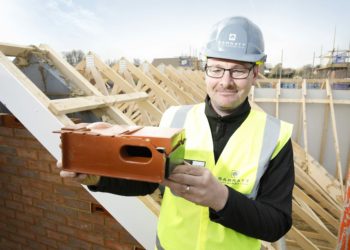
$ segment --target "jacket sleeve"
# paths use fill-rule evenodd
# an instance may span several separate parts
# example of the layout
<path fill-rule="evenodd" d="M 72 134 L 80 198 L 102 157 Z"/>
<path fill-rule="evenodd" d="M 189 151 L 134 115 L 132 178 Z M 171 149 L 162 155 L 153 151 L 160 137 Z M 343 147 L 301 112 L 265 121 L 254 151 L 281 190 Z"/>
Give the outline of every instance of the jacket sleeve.
<path fill-rule="evenodd" d="M 157 183 L 153 183 L 141 181 L 130 180 L 114 178 L 106 177 L 101 177 L 99 183 L 95 185 L 88 186 L 89 190 L 94 191 L 106 192 L 125 196 L 140 196 L 150 194 L 152 193 L 158 188 L 159 184 Z"/>
<path fill-rule="evenodd" d="M 210 208 L 210 218 L 212 221 L 246 235 L 266 241 L 273 242 L 277 240 L 287 233 L 292 224 L 292 192 L 294 184 L 294 168 L 292 144 L 290 139 L 273 160 L 270 161 L 268 168 L 261 180 L 258 194 L 256 200 L 249 199 L 244 195 L 229 187 L 229 195 L 228 200 L 224 208 L 220 211 L 216 212 Z"/>

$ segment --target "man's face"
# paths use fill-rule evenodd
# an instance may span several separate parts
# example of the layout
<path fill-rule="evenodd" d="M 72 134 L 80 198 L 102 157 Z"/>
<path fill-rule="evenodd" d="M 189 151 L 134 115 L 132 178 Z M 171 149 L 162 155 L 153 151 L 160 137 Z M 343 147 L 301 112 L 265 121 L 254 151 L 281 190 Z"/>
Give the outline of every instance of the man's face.
<path fill-rule="evenodd" d="M 242 104 L 248 95 L 251 87 L 258 74 L 258 68 L 254 67 L 248 74 L 247 78 L 243 79 L 233 79 L 231 76 L 229 71 L 225 71 L 221 78 L 214 78 L 207 75 L 206 76 L 207 93 L 211 99 L 211 103 L 215 111 L 220 115 L 228 115 L 236 108 L 241 104 Z M 252 64 L 241 62 L 221 59 L 209 58 L 207 62 L 207 67 L 215 67 L 223 69 L 233 69 L 237 73 L 246 71 L 252 67 Z"/>

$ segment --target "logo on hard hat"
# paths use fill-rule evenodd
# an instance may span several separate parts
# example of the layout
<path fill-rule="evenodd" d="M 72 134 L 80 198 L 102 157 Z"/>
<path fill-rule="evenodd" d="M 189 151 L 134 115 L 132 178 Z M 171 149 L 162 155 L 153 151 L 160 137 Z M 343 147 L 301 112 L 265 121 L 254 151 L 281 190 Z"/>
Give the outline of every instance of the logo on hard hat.
<path fill-rule="evenodd" d="M 229 39 L 228 37 L 229 41 L 235 41 L 236 39 L 236 34 L 232 33 L 230 33 L 229 35 Z"/>

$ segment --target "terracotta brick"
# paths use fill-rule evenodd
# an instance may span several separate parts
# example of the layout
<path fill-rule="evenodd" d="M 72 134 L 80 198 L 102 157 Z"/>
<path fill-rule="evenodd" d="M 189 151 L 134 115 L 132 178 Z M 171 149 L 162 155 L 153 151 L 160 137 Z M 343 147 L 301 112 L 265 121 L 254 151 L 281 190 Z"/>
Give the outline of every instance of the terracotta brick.
<path fill-rule="evenodd" d="M 14 132 L 12 128 L 8 128 L 1 126 L 0 127 L 0 135 L 3 136 L 13 136 Z"/>
<path fill-rule="evenodd" d="M 58 195 L 52 192 L 44 192 L 43 195 L 43 200 L 45 200 L 49 202 L 56 202 L 63 203 L 63 198 L 62 196 L 62 201 L 60 201 L 62 202 L 58 201 L 57 197 Z"/>
<path fill-rule="evenodd" d="M 78 196 L 79 200 L 83 200 L 87 201 L 91 203 L 96 203 L 94 204 L 98 203 L 91 194 L 84 189 L 81 188 L 78 192 Z"/>
<path fill-rule="evenodd" d="M 14 129 L 14 136 L 18 138 L 32 138 L 30 139 L 34 138 L 33 136 L 28 130 L 24 129 Z"/>
<path fill-rule="evenodd" d="M 35 234 L 36 236 L 37 239 L 39 235 L 41 236 L 45 236 L 46 238 L 46 229 L 40 225 L 31 225 L 28 227 L 28 231 L 29 230 Z"/>
<path fill-rule="evenodd" d="M 41 217 L 39 218 L 35 218 L 35 223 L 38 224 L 39 224 L 43 227 L 50 230 L 55 231 L 56 231 L 56 223 L 52 221 L 47 220 L 46 218 Z"/>
<path fill-rule="evenodd" d="M 73 236 L 74 237 L 76 233 L 76 230 L 73 228 L 63 225 L 57 225 L 57 231 L 64 234 Z"/>
<path fill-rule="evenodd" d="M 26 186 L 28 182 L 27 179 L 28 181 L 28 179 L 24 177 L 18 176 L 11 176 L 10 179 L 11 184 L 14 185 L 23 186 L 21 185 Z"/>
<path fill-rule="evenodd" d="M 31 205 L 33 204 L 32 199 L 33 198 L 23 196 L 15 193 L 12 193 L 13 200 L 16 201 L 20 202 L 27 205 Z"/>
<path fill-rule="evenodd" d="M 44 150 L 39 150 L 38 152 L 39 160 L 43 160 L 47 161 L 56 162 L 56 160 L 48 151 Z"/>
<path fill-rule="evenodd" d="M 56 240 L 48 238 L 49 237 L 43 236 L 37 236 L 37 240 L 42 243 L 48 246 L 49 246 L 57 248 L 57 244 Z"/>
<path fill-rule="evenodd" d="M 92 244 L 88 242 L 83 238 L 83 240 L 81 239 L 79 239 L 75 237 L 69 237 L 68 242 L 70 242 L 70 245 L 78 249 L 91 249 Z"/>
<path fill-rule="evenodd" d="M 81 239 L 85 239 L 83 240 L 86 241 L 94 243 L 101 245 L 105 244 L 104 243 L 104 240 L 102 235 L 100 234 L 93 234 L 86 232 L 82 231 L 78 230 L 80 231 L 77 231 L 77 237 Z"/>
<path fill-rule="evenodd" d="M 26 166 L 26 161 L 25 159 L 13 156 L 8 156 L 4 159 L 6 159 L 6 163 L 9 165 L 13 166 L 24 167 Z"/>
<path fill-rule="evenodd" d="M 8 238 L 8 236 L 10 233 L 4 230 L 0 230 L 0 241 L 1 243 L 1 238 L 5 238 L 4 239 Z"/>
<path fill-rule="evenodd" d="M 9 234 L 8 238 L 13 241 L 17 243 L 19 243 L 25 246 L 29 244 L 28 243 L 27 239 L 24 238 L 19 236 L 16 234 Z"/>
<path fill-rule="evenodd" d="M 7 199 L 8 200 L 12 200 L 12 194 L 9 192 L 0 192 L 0 198 L 4 199 L 3 200 Z"/>
<path fill-rule="evenodd" d="M 64 203 L 66 206 L 74 208 L 80 210 L 86 211 L 90 211 L 90 204 L 91 203 L 78 200 L 70 199 L 65 199 Z"/>
<path fill-rule="evenodd" d="M 104 247 L 99 245 L 93 244 L 92 246 L 92 250 L 110 250 L 110 248 Z"/>
<path fill-rule="evenodd" d="M 126 231 L 121 231 L 120 234 L 120 241 L 121 243 L 136 244 L 139 242 L 135 241 L 137 240 L 133 238 L 132 235 L 131 235 Z"/>
<path fill-rule="evenodd" d="M 109 227 L 117 230 L 120 231 L 124 230 L 124 228 L 112 217 L 105 217 L 105 225 Z"/>
<path fill-rule="evenodd" d="M 101 233 L 106 237 L 108 237 L 114 240 L 118 240 L 118 242 L 120 237 L 119 231 L 110 228 L 102 225 L 97 224 L 93 224 L 93 227 L 92 232 L 95 233 Z"/>
<path fill-rule="evenodd" d="M 26 159 L 37 160 L 38 158 L 38 151 L 33 149 L 21 148 L 17 148 L 17 155 L 21 157 Z"/>
<path fill-rule="evenodd" d="M 27 247 L 26 245 L 26 248 L 36 250 L 47 250 L 47 246 L 36 241 L 32 240 L 33 241 L 27 241 L 29 242 Z"/>
<path fill-rule="evenodd" d="M 27 229 L 18 229 L 17 235 L 18 233 L 18 235 L 27 239 L 31 239 L 29 240 L 33 241 L 35 240 L 35 234 Z"/>
<path fill-rule="evenodd" d="M 5 217 L 6 218 L 15 218 L 15 211 L 14 211 L 11 209 L 3 207 L 0 207 L 0 215 Z"/>
<path fill-rule="evenodd" d="M 27 148 L 38 149 L 42 149 L 44 148 L 42 144 L 39 141 L 35 140 L 26 139 L 24 142 L 24 144 Z"/>
<path fill-rule="evenodd" d="M 46 161 L 41 161 L 27 160 L 27 168 L 37 170 L 44 172 L 51 173 L 50 162 Z"/>
<path fill-rule="evenodd" d="M 0 124 L 1 122 L 2 126 L 12 128 L 24 128 L 23 124 L 13 115 L 11 114 L 0 114 Z"/>
<path fill-rule="evenodd" d="M 7 220 L 4 217 L 5 221 L 4 222 L 0 222 L 0 231 L 6 231 L 12 234 L 16 234 L 17 230 L 16 226 L 9 224 Z"/>
<path fill-rule="evenodd" d="M 28 181 L 28 186 L 37 190 L 42 190 L 46 193 L 51 193 L 53 190 L 53 184 L 47 181 L 36 179 L 31 179 L 29 180 Z"/>
<path fill-rule="evenodd" d="M 60 195 L 64 197 L 69 197 L 73 198 L 77 197 L 77 192 L 73 188 L 67 187 L 63 185 L 55 185 L 53 188 L 54 193 Z"/>
<path fill-rule="evenodd" d="M 0 155 L 0 166 L 4 164 L 5 164 L 6 160 L 6 156 L 4 155 Z M 1 145 L 1 141 L 0 143 Z"/>
<path fill-rule="evenodd" d="M 40 200 L 42 197 L 42 191 L 38 190 L 33 189 L 35 188 L 22 187 L 22 192 L 24 196 L 26 196 L 38 199 Z"/>
<path fill-rule="evenodd" d="M 5 165 L 0 166 L 0 171 L 3 172 L 10 174 L 17 174 L 18 172 L 18 168 L 14 166 L 8 165 L 7 164 Z"/>
<path fill-rule="evenodd" d="M 43 209 L 31 206 L 25 205 L 27 206 L 24 206 L 25 213 L 28 214 L 35 216 L 42 217 L 43 215 Z"/>
<path fill-rule="evenodd" d="M 63 179 L 63 182 L 65 186 L 77 187 L 82 188 L 82 185 L 76 181 L 68 179 L 61 178 Z"/>
<path fill-rule="evenodd" d="M 74 218 L 67 218 L 67 224 L 68 226 L 76 228 L 80 230 L 87 231 L 91 231 L 93 226 L 91 223 L 78 220 Z"/>
<path fill-rule="evenodd" d="M 39 176 L 39 172 L 37 171 L 24 168 L 19 168 L 18 171 L 19 175 L 25 177 L 33 178 L 37 179 Z"/>
<path fill-rule="evenodd" d="M 16 148 L 4 145 L 0 145 L 0 154 L 3 154 L 15 156 L 16 154 Z"/>
<path fill-rule="evenodd" d="M 33 206 L 44 209 L 44 210 L 51 211 L 55 211 L 55 204 L 51 202 L 46 201 L 48 200 L 37 199 L 33 199 Z"/>
<path fill-rule="evenodd" d="M 7 184 L 8 186 L 8 184 L 10 181 L 9 182 L 10 175 L 5 173 L 0 172 L 0 182 L 3 186 L 4 188 Z M 0 194 L 1 192 L 3 190 L 0 190 Z"/>
<path fill-rule="evenodd" d="M 78 249 L 72 246 L 68 244 L 70 243 L 64 244 L 60 243 L 58 247 L 59 250 L 74 250 Z"/>
<path fill-rule="evenodd" d="M 49 173 L 40 172 L 40 179 L 50 182 L 54 183 L 58 183 L 61 184 L 62 182 L 62 178 L 60 176 L 54 175 L 53 175 Z"/>
<path fill-rule="evenodd" d="M 67 242 L 68 236 L 64 234 L 56 232 L 51 230 L 47 230 L 47 234 L 49 238 L 51 238 L 60 242 Z"/>
<path fill-rule="evenodd" d="M 78 215 L 78 211 L 74 209 L 67 207 L 56 204 L 55 209 L 55 211 L 59 214 L 65 215 L 67 218 L 68 219 L 70 217 L 76 218 Z"/>
<path fill-rule="evenodd" d="M 11 209 L 18 211 L 23 211 L 24 209 L 23 210 L 23 205 L 21 203 L 14 201 L 6 200 L 5 202 L 5 206 Z"/>
<path fill-rule="evenodd" d="M 104 225 L 104 217 L 106 216 L 99 214 L 93 214 L 81 212 L 79 211 L 78 219 L 85 221 L 91 222 L 91 223 L 100 225 Z"/>
<path fill-rule="evenodd" d="M 25 146 L 25 142 L 24 139 L 22 139 L 11 137 L 3 137 L 4 139 L 4 144 L 8 145 L 9 146 L 21 147 Z"/>
<path fill-rule="evenodd" d="M 50 170 L 52 174 L 59 176 L 59 174 L 61 170 L 61 169 L 58 168 L 56 164 L 58 163 L 54 162 L 56 163 L 50 162 Z"/>
<path fill-rule="evenodd" d="M 34 218 L 30 215 L 20 212 L 16 212 L 16 219 L 22 221 L 23 221 L 29 224 L 34 224 Z"/>
<path fill-rule="evenodd" d="M 105 240 L 105 246 L 111 248 L 109 249 L 120 250 L 133 250 L 133 246 L 128 244 L 121 243 L 117 241 L 111 240 Z"/>
<path fill-rule="evenodd" d="M 13 194 L 21 194 L 21 188 L 20 186 L 10 185 L 6 185 L 4 188 L 5 191 Z"/>
<path fill-rule="evenodd" d="M 27 223 L 26 223 L 23 221 L 21 221 L 16 219 L 12 219 L 9 221 L 7 221 L 7 224 L 12 226 L 16 227 L 16 230 L 20 229 L 18 228 L 25 229 L 27 227 Z"/>
<path fill-rule="evenodd" d="M 2 248 L 3 249 L 22 249 L 20 244 L 9 240 L 7 239 L 1 238 L 0 241 L 0 245 Z"/>
<path fill-rule="evenodd" d="M 66 217 L 62 215 L 57 214 L 49 211 L 45 211 L 44 214 L 45 217 L 58 223 L 62 223 L 62 224 L 66 223 Z"/>

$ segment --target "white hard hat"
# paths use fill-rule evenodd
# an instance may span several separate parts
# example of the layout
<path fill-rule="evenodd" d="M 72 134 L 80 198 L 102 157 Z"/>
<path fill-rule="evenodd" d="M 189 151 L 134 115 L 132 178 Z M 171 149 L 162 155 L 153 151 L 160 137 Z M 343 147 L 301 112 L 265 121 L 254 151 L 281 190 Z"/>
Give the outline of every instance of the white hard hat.
<path fill-rule="evenodd" d="M 258 64 L 266 61 L 266 55 L 264 52 L 264 42 L 262 33 L 258 26 L 245 17 L 231 17 L 225 19 L 214 25 L 205 49 L 205 56 L 210 57 L 233 60 L 256 63 Z"/>

